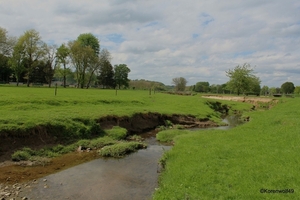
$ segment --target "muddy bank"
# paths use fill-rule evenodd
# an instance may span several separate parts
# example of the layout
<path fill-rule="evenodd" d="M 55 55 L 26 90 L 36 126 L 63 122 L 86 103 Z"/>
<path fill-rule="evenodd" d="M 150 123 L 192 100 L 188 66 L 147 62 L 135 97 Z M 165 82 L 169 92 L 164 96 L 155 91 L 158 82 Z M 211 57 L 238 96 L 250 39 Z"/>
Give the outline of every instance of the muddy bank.
<path fill-rule="evenodd" d="M 179 115 L 175 114 L 171 115 L 166 115 L 158 113 L 139 113 L 130 117 L 128 116 L 106 116 L 95 121 L 99 124 L 101 129 L 108 129 L 114 126 L 119 126 L 127 129 L 129 134 L 136 134 L 152 130 L 159 126 L 165 125 L 166 119 L 174 124 L 178 124 L 183 125 L 187 127 L 207 127 L 218 126 L 217 124 L 211 121 L 207 118 L 203 119 L 198 119 L 192 116 L 184 115 Z M 62 137 L 57 130 L 60 127 L 51 127 L 51 125 L 44 126 L 40 125 L 24 132 L 24 129 L 21 133 L 15 132 L 0 133 L 0 162 L 10 160 L 13 152 L 24 147 L 29 147 L 33 149 L 40 149 L 44 147 L 50 147 L 57 144 L 65 144 L 69 142 L 69 141 Z M 88 137 L 98 137 L 97 133 L 93 134 L 93 133 Z"/>
<path fill-rule="evenodd" d="M 29 199 L 150 199 L 152 194 L 158 184 L 157 180 L 159 174 L 158 161 L 165 150 L 172 148 L 161 144 L 156 141 L 155 136 L 156 132 L 152 131 L 141 135 L 146 138 L 145 142 L 150 146 L 146 149 L 140 150 L 121 159 L 93 159 L 93 161 L 89 162 L 64 170 L 64 163 L 72 160 L 67 158 L 77 159 L 77 157 L 84 156 L 88 157 L 94 154 L 80 153 L 65 155 L 63 160 L 59 158 L 51 163 L 60 168 L 53 174 L 46 177 L 42 167 L 38 168 L 22 167 L 18 166 L 21 172 L 23 168 L 30 170 L 32 175 L 36 174 L 33 170 L 41 172 L 41 175 L 30 180 L 30 171 L 21 174 L 26 181 L 22 183 L 19 182 L 12 177 L 9 178 L 10 181 L 6 181 L 7 184 L 2 184 L 2 191 L 0 183 L 0 191 L 4 195 L 9 195 L 9 199 L 14 198 L 20 199 L 26 197 Z"/>

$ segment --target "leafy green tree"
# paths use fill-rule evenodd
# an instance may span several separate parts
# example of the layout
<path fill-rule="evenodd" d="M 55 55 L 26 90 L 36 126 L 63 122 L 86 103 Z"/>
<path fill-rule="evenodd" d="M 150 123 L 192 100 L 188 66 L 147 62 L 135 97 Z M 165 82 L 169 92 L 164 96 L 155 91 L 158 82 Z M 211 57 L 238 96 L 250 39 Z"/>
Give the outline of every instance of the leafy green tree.
<path fill-rule="evenodd" d="M 129 87 L 127 86 L 129 86 L 129 82 L 128 75 L 130 73 L 130 69 L 128 68 L 126 64 L 118 64 L 120 65 L 115 65 L 114 68 L 114 77 L 115 83 L 118 87 L 120 90 L 121 86 Z"/>
<path fill-rule="evenodd" d="M 260 83 L 261 82 L 258 77 L 253 77 L 251 80 L 250 78 L 251 82 L 249 89 L 248 94 L 254 94 L 258 96 L 259 96 L 261 90 Z"/>
<path fill-rule="evenodd" d="M 261 90 L 261 95 L 267 96 L 269 93 L 269 87 L 267 86 L 263 86 Z"/>
<path fill-rule="evenodd" d="M 16 78 L 17 86 L 19 85 L 19 82 L 21 78 L 21 75 L 26 71 L 25 66 L 25 57 L 24 48 L 22 44 L 18 44 L 14 46 L 12 56 L 9 60 L 9 63 L 11 68 L 13 72 L 14 77 Z"/>
<path fill-rule="evenodd" d="M 175 86 L 175 90 L 178 91 L 185 91 L 186 83 L 187 85 L 187 80 L 185 78 L 181 77 L 175 77 L 177 78 L 173 78 L 172 81 L 172 82 Z"/>
<path fill-rule="evenodd" d="M 295 87 L 293 83 L 291 82 L 286 82 L 282 84 L 281 87 L 281 91 L 285 94 L 289 94 L 294 92 Z"/>
<path fill-rule="evenodd" d="M 270 90 L 269 91 L 271 95 L 278 94 L 282 93 L 281 92 L 281 88 L 276 87 L 272 87 L 268 89 Z"/>
<path fill-rule="evenodd" d="M 15 47 L 17 50 L 17 57 L 22 59 L 22 63 L 24 64 L 27 74 L 27 87 L 29 87 L 31 77 L 34 69 L 38 63 L 38 62 L 45 54 L 46 45 L 45 44 L 41 39 L 40 35 L 39 34 L 36 30 L 30 29 L 32 30 L 25 31 L 25 33 L 19 38 Z"/>
<path fill-rule="evenodd" d="M 98 74 L 100 75 L 97 76 L 98 82 L 104 88 L 114 88 L 115 86 L 114 75 L 114 71 L 113 67 L 110 62 L 111 58 L 111 56 L 108 50 L 107 49 L 103 49 L 100 53 L 100 65 L 98 70 Z"/>
<path fill-rule="evenodd" d="M 226 77 L 227 75 L 230 79 L 227 83 L 227 87 L 233 92 L 237 93 L 239 95 L 243 93 L 248 92 L 252 90 L 257 89 L 257 84 L 260 84 L 260 82 L 259 78 L 254 75 L 254 71 L 251 67 L 250 64 L 245 63 L 243 66 L 237 65 L 233 70 L 229 69 L 230 70 L 226 71 Z"/>
<path fill-rule="evenodd" d="M 77 39 L 78 42 L 82 45 L 87 47 L 87 46 L 91 47 L 94 51 L 97 56 L 100 52 L 100 43 L 98 39 L 93 34 L 89 33 L 83 33 L 85 34 L 80 34 Z"/>
<path fill-rule="evenodd" d="M 210 88 L 209 82 L 197 82 L 195 86 L 195 91 L 198 92 L 206 92 L 204 93 L 209 92 L 209 86 Z"/>
<path fill-rule="evenodd" d="M 296 94 L 300 94 L 300 86 L 296 86 L 294 92 Z"/>
<path fill-rule="evenodd" d="M 87 79 L 86 74 L 88 70 L 88 67 L 96 62 L 97 57 L 93 49 L 89 46 L 85 46 L 81 45 L 81 43 L 77 41 L 71 41 L 73 42 L 69 42 L 70 54 L 71 61 L 73 64 L 75 68 L 77 84 L 77 88 L 84 88 L 87 82 Z"/>
<path fill-rule="evenodd" d="M 45 74 L 45 78 L 47 82 L 49 87 L 51 87 L 52 80 L 55 72 L 55 68 L 57 64 L 56 60 L 57 60 L 56 54 L 57 56 L 56 50 L 57 52 L 57 46 L 55 45 L 46 45 L 45 52 L 45 66 L 44 70 Z"/>
<path fill-rule="evenodd" d="M 8 36 L 8 33 L 6 29 L 0 27 L 0 54 L 4 55 L 5 56 L 11 56 L 13 49 L 14 46 L 16 42 L 16 38 L 14 37 Z"/>
<path fill-rule="evenodd" d="M 1 54 L 0 55 L 0 82 L 9 82 L 9 78 L 12 73 L 12 70 L 9 65 L 9 59 L 8 57 Z"/>
<path fill-rule="evenodd" d="M 40 60 L 36 63 L 31 75 L 31 81 L 34 85 L 35 84 L 41 85 L 47 82 L 47 76 L 49 76 L 47 71 L 49 66 L 48 67 L 47 60 Z"/>
<path fill-rule="evenodd" d="M 109 61 L 104 61 L 101 65 L 100 69 L 99 70 L 99 76 L 97 77 L 98 79 L 99 84 L 102 85 L 103 88 L 114 88 L 115 86 L 114 76 L 114 72 L 113 67 Z"/>
<path fill-rule="evenodd" d="M 66 78 L 69 72 L 69 68 L 68 70 L 66 66 L 68 63 L 68 57 L 70 53 L 70 49 L 64 44 L 62 44 L 57 50 L 56 55 L 58 63 L 64 64 L 63 65 L 63 70 L 60 70 L 60 73 L 62 73 L 63 79 L 63 86 L 65 89 L 66 85 Z"/>
<path fill-rule="evenodd" d="M 86 88 L 89 88 L 90 83 L 92 79 L 94 76 L 94 72 L 99 68 L 101 61 L 100 56 L 99 58 L 100 45 L 98 40 L 95 36 L 90 33 L 85 33 L 87 34 L 82 34 L 78 36 L 77 40 L 72 42 L 69 42 L 70 53 L 70 57 L 72 62 L 76 69 L 77 86 L 83 89 L 86 84 Z"/>

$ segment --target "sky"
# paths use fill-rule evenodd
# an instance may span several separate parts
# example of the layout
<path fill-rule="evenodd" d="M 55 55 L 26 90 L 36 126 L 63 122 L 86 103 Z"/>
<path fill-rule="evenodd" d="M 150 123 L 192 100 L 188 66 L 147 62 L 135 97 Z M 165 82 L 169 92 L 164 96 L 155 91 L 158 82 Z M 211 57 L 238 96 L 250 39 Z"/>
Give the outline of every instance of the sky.
<path fill-rule="evenodd" d="M 5 28 L 11 36 L 21 36 L 26 30 L 35 29 L 46 43 L 60 45 L 76 39 L 81 33 L 91 33 L 99 39 L 101 49 L 106 48 L 112 55 L 112 65 L 119 64 L 126 64 L 130 69 L 129 78 L 158 81 L 168 85 L 172 85 L 172 79 L 176 77 L 183 77 L 188 81 L 187 85 L 193 85 L 197 82 L 206 81 L 212 84 L 225 84 L 229 79 L 226 75 L 226 71 L 244 63 L 248 63 L 254 68 L 255 74 L 262 81 L 260 86 L 279 87 L 288 80 L 296 85 L 300 85 L 300 0 L 232 0 L 228 1 L 212 0 L 207 1 L 183 0 L 84 0 L 0 0 L 0 27 Z"/>

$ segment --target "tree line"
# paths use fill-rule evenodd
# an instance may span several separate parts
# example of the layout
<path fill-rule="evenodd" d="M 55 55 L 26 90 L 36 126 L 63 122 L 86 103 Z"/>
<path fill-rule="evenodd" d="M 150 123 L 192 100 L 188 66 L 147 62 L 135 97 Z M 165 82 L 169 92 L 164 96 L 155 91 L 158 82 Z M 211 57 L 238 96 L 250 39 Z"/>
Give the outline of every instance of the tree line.
<path fill-rule="evenodd" d="M 96 36 L 90 33 L 80 34 L 77 39 L 60 45 L 59 47 L 54 44 L 46 44 L 41 38 L 40 33 L 33 29 L 25 31 L 20 37 L 15 37 L 9 36 L 7 30 L 0 27 L 0 82 L 7 83 L 12 81 L 19 85 L 20 82 L 25 83 L 28 87 L 32 84 L 48 84 L 51 88 L 52 81 L 56 79 L 62 79 L 62 85 L 66 88 L 68 78 L 79 88 L 88 88 L 95 84 L 104 88 L 114 88 L 129 87 L 129 82 L 128 75 L 130 71 L 126 64 L 120 64 L 112 66 L 111 61 L 112 57 L 110 53 L 107 49 L 100 49 L 100 43 Z"/>
<path fill-rule="evenodd" d="M 252 68 L 250 64 L 246 63 L 245 64 L 236 66 L 236 67 L 225 72 L 227 77 L 229 78 L 229 81 L 223 84 L 214 84 L 210 85 L 209 82 L 201 81 L 203 82 L 197 82 L 196 84 L 189 87 L 186 86 L 187 82 L 185 78 L 181 77 L 173 78 L 172 82 L 175 86 L 175 91 L 185 91 L 185 90 L 204 93 L 216 93 L 244 95 L 263 95 L 268 96 L 266 95 L 283 94 L 290 94 L 294 93 L 296 94 L 300 94 L 300 86 L 296 86 L 296 88 L 292 82 L 286 82 L 282 84 L 280 88 L 276 87 L 260 86 L 261 82 L 260 78 L 255 75 L 254 68 Z"/>

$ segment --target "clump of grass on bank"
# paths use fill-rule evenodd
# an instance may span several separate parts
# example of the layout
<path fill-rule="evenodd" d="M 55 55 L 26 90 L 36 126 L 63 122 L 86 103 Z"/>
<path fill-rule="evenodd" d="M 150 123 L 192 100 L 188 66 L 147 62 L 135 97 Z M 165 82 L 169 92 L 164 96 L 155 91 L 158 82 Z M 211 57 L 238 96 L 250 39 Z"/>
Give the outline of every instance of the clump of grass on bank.
<path fill-rule="evenodd" d="M 173 141 L 174 137 L 185 134 L 189 134 L 191 132 L 187 130 L 175 129 L 167 129 L 169 130 L 164 130 L 159 132 L 159 133 L 156 134 L 156 139 L 161 142 L 169 142 Z"/>
<path fill-rule="evenodd" d="M 270 110 L 264 111 L 251 112 L 247 113 L 251 118 L 250 122 L 226 131 L 222 130 L 215 130 L 191 132 L 174 137 L 175 145 L 170 151 L 166 152 L 162 161 L 165 167 L 160 177 L 159 184 L 159 188 L 155 193 L 153 199 L 299 199 L 300 181 L 299 165 L 300 161 L 299 155 L 300 149 L 300 126 L 299 122 L 300 110 L 299 99 L 288 99 Z M 292 189 L 295 193 L 261 193 L 261 189 L 276 190 Z"/>
<path fill-rule="evenodd" d="M 147 146 L 145 143 L 132 141 L 133 142 L 123 142 L 108 146 L 103 147 L 99 152 L 100 155 L 104 157 L 122 157 L 127 154 L 133 152 L 134 152 L 139 149 L 146 148 Z"/>
<path fill-rule="evenodd" d="M 61 145 L 61 144 L 51 147 L 46 147 L 39 150 L 34 150 L 30 148 L 26 147 L 13 153 L 12 156 L 12 160 L 15 161 L 31 160 L 35 160 L 35 157 L 39 157 L 37 158 L 44 157 L 51 158 L 59 156 L 68 153 L 73 152 L 80 147 L 82 148 L 80 149 L 98 149 L 103 148 L 103 147 L 120 143 L 118 140 L 124 139 L 126 137 L 127 131 L 126 129 L 117 126 L 112 129 L 108 130 L 105 131 L 107 135 L 105 136 L 94 139 L 88 140 L 90 139 L 83 139 L 69 145 Z"/>
<path fill-rule="evenodd" d="M 108 136 L 116 140 L 121 140 L 126 138 L 127 134 L 127 130 L 124 128 L 117 126 L 115 126 L 110 129 L 105 131 Z"/>

